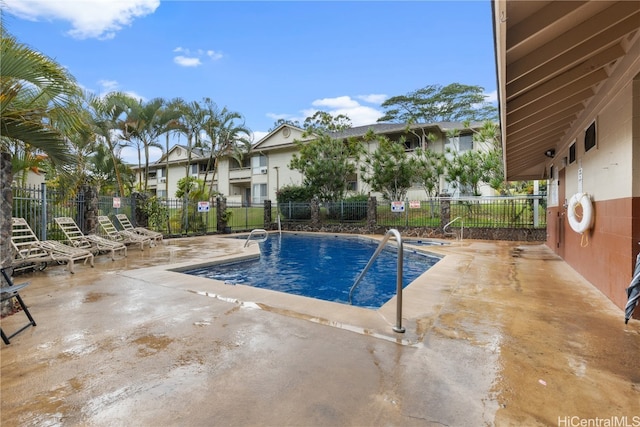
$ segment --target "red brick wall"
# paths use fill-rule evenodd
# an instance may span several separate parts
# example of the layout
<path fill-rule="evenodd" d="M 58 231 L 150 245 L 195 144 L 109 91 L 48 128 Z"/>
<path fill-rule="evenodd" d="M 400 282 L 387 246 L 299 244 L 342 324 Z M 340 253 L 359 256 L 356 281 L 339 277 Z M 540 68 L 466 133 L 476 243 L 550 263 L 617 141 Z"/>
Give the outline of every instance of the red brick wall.
<path fill-rule="evenodd" d="M 627 300 L 625 289 L 629 285 L 633 272 L 636 256 L 640 250 L 640 198 L 625 198 L 613 200 L 594 202 L 594 227 L 583 236 L 573 231 L 564 216 L 564 258 L 567 263 L 614 302 L 620 309 L 624 308 Z M 547 245 L 557 252 L 556 245 L 557 234 L 552 224 L 556 217 L 559 208 L 549 208 L 548 213 L 548 232 Z"/>

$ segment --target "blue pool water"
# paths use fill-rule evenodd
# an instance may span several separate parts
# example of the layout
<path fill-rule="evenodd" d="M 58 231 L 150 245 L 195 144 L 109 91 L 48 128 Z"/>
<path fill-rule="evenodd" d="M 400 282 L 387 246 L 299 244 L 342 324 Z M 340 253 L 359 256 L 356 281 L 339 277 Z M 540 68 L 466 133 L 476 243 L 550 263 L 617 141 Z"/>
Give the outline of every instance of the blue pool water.
<path fill-rule="evenodd" d="M 215 265 L 184 271 L 183 273 L 220 280 L 230 284 L 242 284 L 325 300 L 348 304 L 350 288 L 377 248 L 379 242 L 369 239 L 348 237 L 285 234 L 281 235 L 270 235 L 266 241 L 260 243 L 261 259 L 229 264 Z M 396 294 L 397 249 L 391 247 L 383 250 L 353 293 L 352 301 L 353 305 L 371 308 L 379 308 Z M 439 257 L 405 249 L 403 261 L 403 287 L 410 283 L 436 263 Z"/>

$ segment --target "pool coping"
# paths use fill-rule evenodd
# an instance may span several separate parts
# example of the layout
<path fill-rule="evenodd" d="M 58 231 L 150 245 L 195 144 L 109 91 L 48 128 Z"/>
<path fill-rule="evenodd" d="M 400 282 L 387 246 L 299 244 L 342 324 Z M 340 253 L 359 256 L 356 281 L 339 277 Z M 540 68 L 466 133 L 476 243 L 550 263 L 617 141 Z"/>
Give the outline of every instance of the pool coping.
<path fill-rule="evenodd" d="M 144 268 L 122 272 L 126 276 L 173 288 L 180 289 L 234 304 L 247 309 L 259 309 L 382 339 L 404 345 L 419 345 L 432 328 L 436 318 L 451 293 L 457 286 L 460 270 L 470 258 L 448 252 L 452 245 L 413 245 L 403 239 L 404 249 L 442 257 L 437 263 L 404 288 L 401 326 L 405 329 L 404 333 L 395 332 L 394 327 L 398 325 L 397 316 L 397 295 L 377 309 L 364 308 L 239 284 L 229 284 L 219 280 L 185 275 L 182 271 L 211 265 L 249 260 L 260 256 L 258 244 L 250 244 L 244 248 L 245 241 L 235 234 L 233 238 L 223 237 L 227 242 L 237 240 L 231 253 L 211 259 L 195 259 L 178 263 Z M 322 233 L 328 236 L 359 238 L 380 241 L 384 236 L 330 233 Z M 318 237 L 318 233 L 293 232 L 282 232 L 289 234 L 311 234 Z"/>

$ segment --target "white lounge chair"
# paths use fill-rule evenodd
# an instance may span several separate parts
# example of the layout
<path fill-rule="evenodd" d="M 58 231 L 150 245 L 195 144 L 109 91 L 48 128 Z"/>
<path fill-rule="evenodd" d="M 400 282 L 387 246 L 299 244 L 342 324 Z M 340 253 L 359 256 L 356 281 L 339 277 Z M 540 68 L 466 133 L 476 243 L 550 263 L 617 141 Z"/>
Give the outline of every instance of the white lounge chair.
<path fill-rule="evenodd" d="M 123 230 L 130 231 L 143 236 L 149 237 L 158 242 L 162 241 L 163 237 L 162 233 L 156 232 L 143 227 L 134 227 L 130 221 L 126 214 L 115 214 L 116 219 L 121 226 Z"/>
<path fill-rule="evenodd" d="M 74 274 L 74 263 L 77 261 L 89 262 L 92 268 L 94 265 L 94 256 L 89 250 L 71 247 L 58 241 L 52 240 L 40 241 L 34 233 L 24 218 L 14 218 L 11 219 L 13 224 L 12 231 L 12 245 L 15 252 L 15 256 L 12 265 L 18 268 L 26 264 L 34 264 L 53 261 L 67 263 L 70 272 Z"/>
<path fill-rule="evenodd" d="M 127 255 L 127 248 L 125 244 L 107 239 L 100 236 L 91 234 L 87 235 L 83 234 L 76 222 L 71 217 L 59 217 L 53 219 L 63 232 L 69 244 L 74 247 L 88 250 L 95 254 L 110 252 L 111 260 L 115 260 L 115 252 L 120 251 L 125 258 Z"/>
<path fill-rule="evenodd" d="M 125 230 L 117 230 L 111 221 L 107 216 L 98 216 L 97 219 L 101 229 L 107 239 L 125 244 L 139 244 L 141 250 L 144 250 L 144 246 L 146 243 L 150 248 L 153 244 L 153 240 L 150 237 L 142 236 L 133 232 Z"/>

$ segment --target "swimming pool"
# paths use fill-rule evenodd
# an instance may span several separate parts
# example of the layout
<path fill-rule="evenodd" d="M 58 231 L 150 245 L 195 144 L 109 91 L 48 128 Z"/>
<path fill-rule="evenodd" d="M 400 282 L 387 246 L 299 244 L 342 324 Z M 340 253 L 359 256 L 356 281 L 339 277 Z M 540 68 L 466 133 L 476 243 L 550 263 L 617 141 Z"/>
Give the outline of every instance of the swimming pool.
<path fill-rule="evenodd" d="M 219 280 L 231 285 L 241 284 L 341 303 L 348 304 L 350 288 L 373 254 L 379 243 L 373 239 L 359 237 L 303 235 L 286 233 L 282 235 L 270 235 L 266 241 L 259 243 L 261 254 L 259 259 L 234 263 L 214 265 L 187 270 L 181 272 L 192 275 Z M 396 294 L 397 249 L 389 244 L 388 249 L 383 250 L 354 292 L 352 299 L 353 305 L 370 308 L 379 308 Z M 406 286 L 440 260 L 438 256 L 405 249 L 403 261 L 403 286 Z"/>

